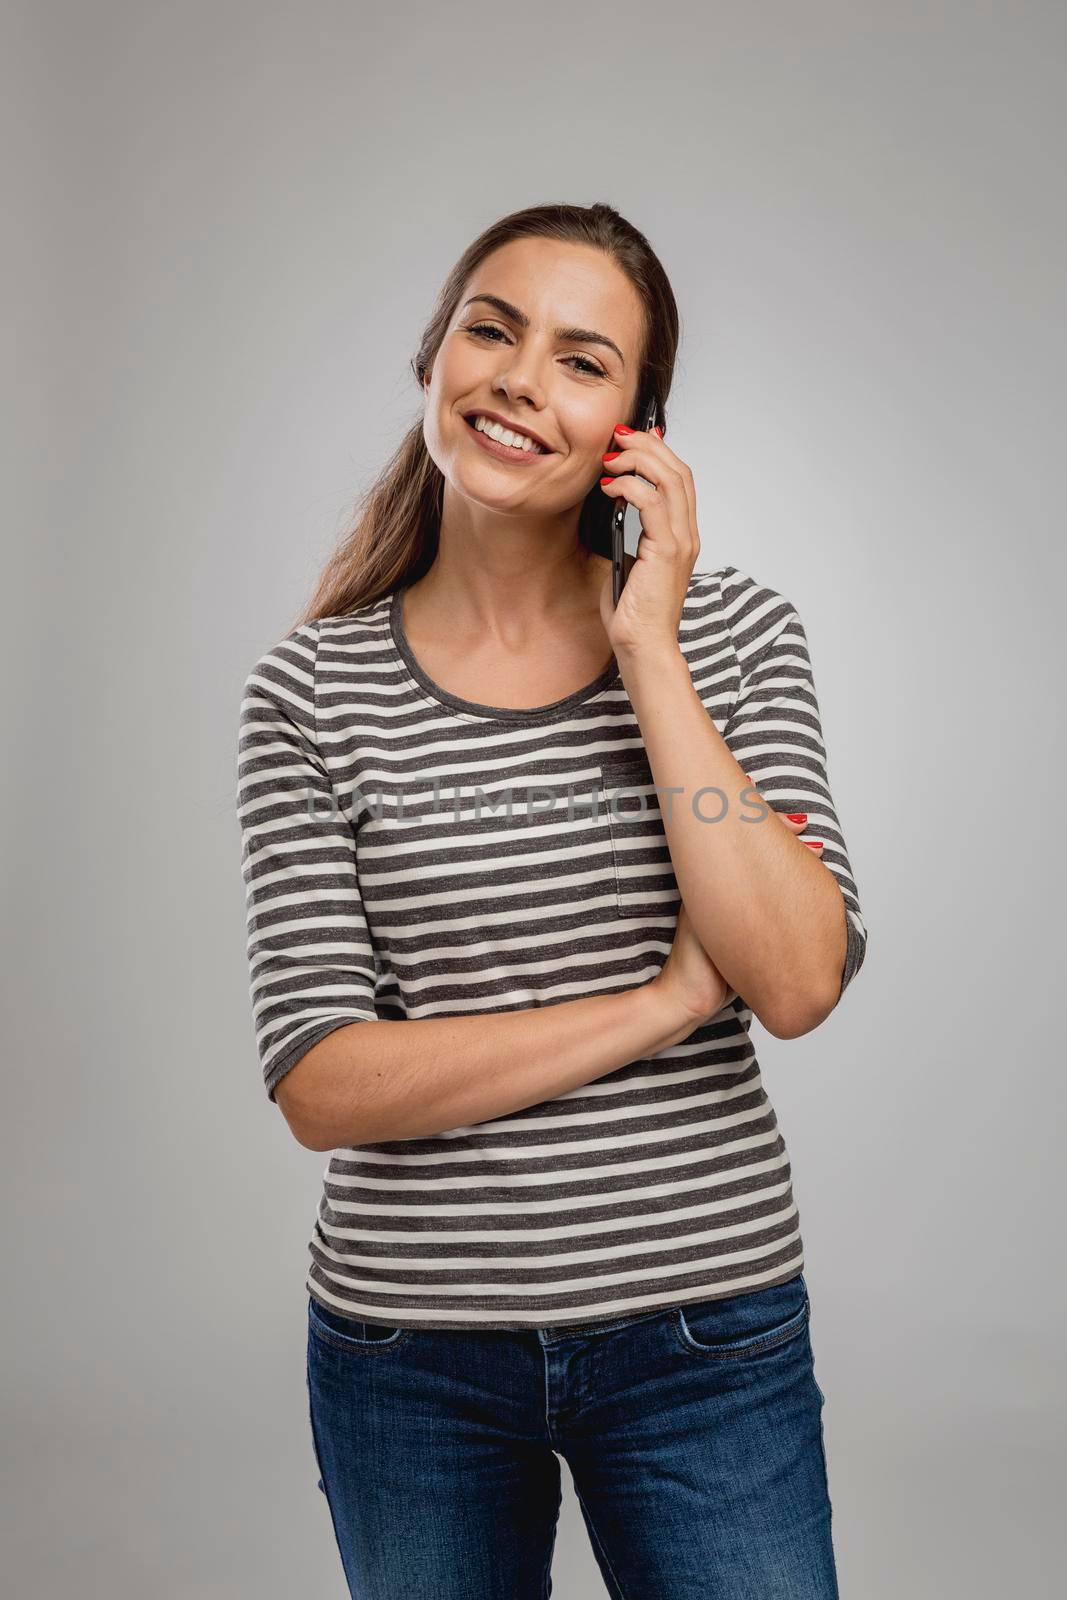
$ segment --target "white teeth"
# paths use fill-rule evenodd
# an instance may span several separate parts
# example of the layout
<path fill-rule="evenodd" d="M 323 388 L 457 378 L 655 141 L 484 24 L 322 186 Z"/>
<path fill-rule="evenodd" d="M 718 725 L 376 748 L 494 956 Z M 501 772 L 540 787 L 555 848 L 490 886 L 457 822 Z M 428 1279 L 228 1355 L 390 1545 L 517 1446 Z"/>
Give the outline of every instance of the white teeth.
<path fill-rule="evenodd" d="M 474 426 L 477 430 L 485 433 L 499 442 L 535 453 L 544 453 L 543 448 L 526 436 L 508 429 L 480 415 L 475 418 Z"/>

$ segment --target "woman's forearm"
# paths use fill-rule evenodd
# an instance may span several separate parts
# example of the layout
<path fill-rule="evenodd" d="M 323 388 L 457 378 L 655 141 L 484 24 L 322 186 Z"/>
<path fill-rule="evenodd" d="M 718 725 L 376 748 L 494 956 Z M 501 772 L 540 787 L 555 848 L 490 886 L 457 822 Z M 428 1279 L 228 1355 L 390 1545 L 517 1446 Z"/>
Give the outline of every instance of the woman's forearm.
<path fill-rule="evenodd" d="M 652 657 L 623 659 L 627 689 L 638 716 L 657 790 L 671 795 L 663 810 L 664 828 L 679 890 L 699 939 L 716 966 L 772 1034 L 785 1039 L 812 1030 L 836 1005 L 846 950 L 845 905 L 833 875 L 775 815 L 772 806 L 754 817 L 757 792 L 700 700 L 681 649 L 674 648 Z"/>
<path fill-rule="evenodd" d="M 672 991 L 658 979 L 621 992 L 495 1014 L 398 1021 L 361 1021 L 334 1030 L 310 1049 L 278 1083 L 275 1097 L 299 1143 L 320 1151 L 387 1141 L 415 1139 L 486 1121 L 554 1098 L 686 1038 L 701 1020 L 681 1010 Z"/>

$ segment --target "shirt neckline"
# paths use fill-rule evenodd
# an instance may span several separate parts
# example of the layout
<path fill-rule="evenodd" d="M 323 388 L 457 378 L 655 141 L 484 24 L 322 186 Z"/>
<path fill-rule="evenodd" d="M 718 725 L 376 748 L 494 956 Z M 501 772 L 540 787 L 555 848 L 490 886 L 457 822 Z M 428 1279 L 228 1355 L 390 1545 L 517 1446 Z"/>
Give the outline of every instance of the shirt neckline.
<path fill-rule="evenodd" d="M 412 679 L 433 699 L 445 707 L 468 715 L 513 722 L 542 722 L 556 719 L 605 690 L 620 677 L 619 662 L 613 652 L 606 667 L 589 683 L 561 699 L 544 705 L 525 708 L 503 708 L 470 701 L 449 692 L 439 685 L 424 671 L 414 654 L 404 629 L 402 613 L 402 597 L 408 585 L 400 585 L 393 591 L 388 612 L 389 632 L 392 646 Z"/>

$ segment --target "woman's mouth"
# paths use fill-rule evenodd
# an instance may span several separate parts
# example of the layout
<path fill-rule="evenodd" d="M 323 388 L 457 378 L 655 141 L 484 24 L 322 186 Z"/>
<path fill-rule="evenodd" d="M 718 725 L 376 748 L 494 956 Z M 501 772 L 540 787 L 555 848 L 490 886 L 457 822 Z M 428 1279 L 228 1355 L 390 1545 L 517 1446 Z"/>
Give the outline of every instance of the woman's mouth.
<path fill-rule="evenodd" d="M 474 413 L 472 417 L 465 417 L 464 422 L 477 444 L 498 459 L 525 465 L 548 459 L 556 453 L 539 447 L 514 446 L 501 442 L 474 425 L 478 414 Z"/>

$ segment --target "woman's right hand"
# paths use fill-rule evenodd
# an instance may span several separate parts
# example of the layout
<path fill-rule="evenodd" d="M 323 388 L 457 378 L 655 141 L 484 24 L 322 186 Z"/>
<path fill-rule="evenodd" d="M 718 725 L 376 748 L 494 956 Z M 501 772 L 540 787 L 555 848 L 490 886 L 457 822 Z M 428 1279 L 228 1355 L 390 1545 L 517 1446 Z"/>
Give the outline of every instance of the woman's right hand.
<path fill-rule="evenodd" d="M 693 1017 L 695 1025 L 700 1025 L 718 1014 L 729 1001 L 737 997 L 737 992 L 730 988 L 696 936 L 683 901 L 680 905 L 674 942 L 663 968 L 654 981 L 670 993 L 672 1000 L 685 1015 Z M 779 820 L 797 837 L 805 831 L 807 814 L 778 814 Z M 800 839 L 818 855 L 823 849 L 823 841 Z"/>
<path fill-rule="evenodd" d="M 735 994 L 709 957 L 696 935 L 683 902 L 679 908 L 675 935 L 671 950 L 661 971 L 653 981 L 668 993 L 674 1006 L 697 1027 L 717 1015 Z"/>

